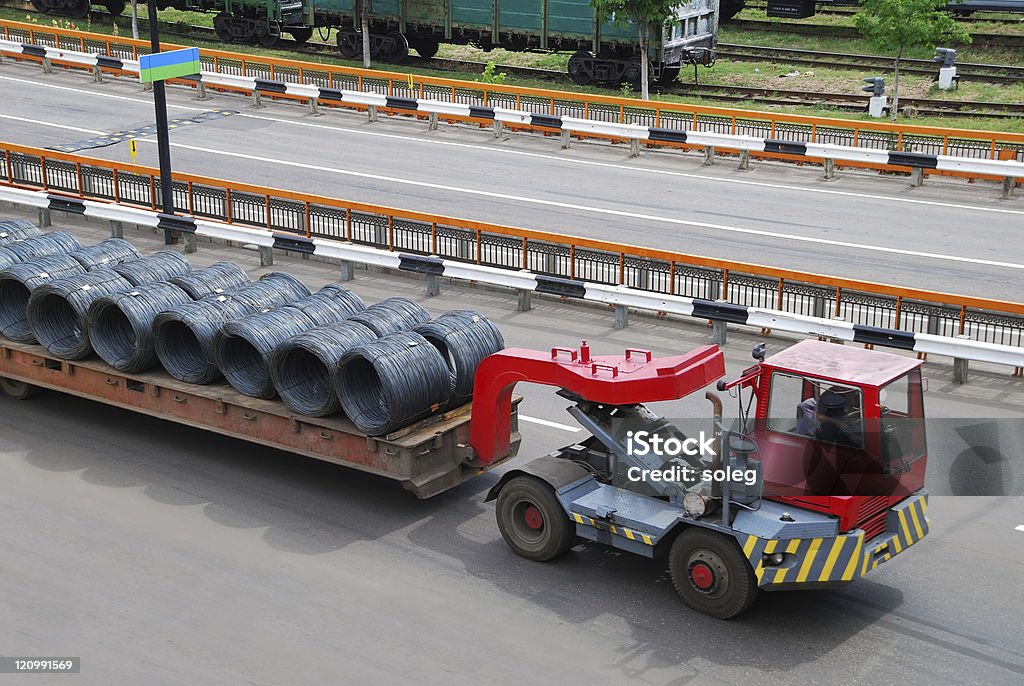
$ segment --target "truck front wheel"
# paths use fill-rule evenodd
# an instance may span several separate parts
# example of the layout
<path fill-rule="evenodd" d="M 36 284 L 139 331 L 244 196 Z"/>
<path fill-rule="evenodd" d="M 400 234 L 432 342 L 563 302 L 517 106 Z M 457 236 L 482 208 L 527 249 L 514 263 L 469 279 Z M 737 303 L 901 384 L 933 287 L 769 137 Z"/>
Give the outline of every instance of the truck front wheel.
<path fill-rule="evenodd" d="M 498 527 L 506 543 L 519 555 L 528 559 L 539 561 L 551 560 L 565 553 L 575 542 L 575 528 L 557 499 L 551 486 L 538 479 L 528 476 L 517 476 L 509 481 L 500 491 L 497 498 L 496 513 Z"/>
<path fill-rule="evenodd" d="M 4 377 L 0 377 L 0 391 L 5 395 L 14 399 L 21 400 L 29 398 L 35 390 L 34 386 L 24 382 Z"/>
<path fill-rule="evenodd" d="M 749 563 L 735 541 L 721 534 L 696 528 L 691 528 L 682 532 L 673 543 L 669 557 L 669 567 L 674 586 L 684 602 L 694 610 L 719 619 L 729 619 L 745 611 L 753 602 L 758 592 L 754 575 Z"/>

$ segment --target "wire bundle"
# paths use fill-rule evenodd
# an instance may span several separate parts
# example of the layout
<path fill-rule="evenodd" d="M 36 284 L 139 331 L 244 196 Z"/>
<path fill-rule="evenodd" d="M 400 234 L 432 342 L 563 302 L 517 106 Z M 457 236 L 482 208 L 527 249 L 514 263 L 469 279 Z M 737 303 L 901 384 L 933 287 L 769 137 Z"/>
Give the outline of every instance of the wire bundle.
<path fill-rule="evenodd" d="M 13 265 L 0 272 L 0 332 L 10 340 L 25 343 L 35 343 L 36 339 L 27 319 L 27 306 L 32 292 L 42 285 L 61 279 L 87 273 L 80 262 L 67 254 L 47 256 L 28 262 Z"/>
<path fill-rule="evenodd" d="M 282 342 L 309 329 L 312 325 L 310 320 L 302 311 L 285 306 L 266 312 L 257 313 L 225 323 L 214 340 L 213 359 L 230 384 L 242 394 L 260 398 L 272 398 L 276 393 L 269 370 L 270 360 L 274 351 Z"/>
<path fill-rule="evenodd" d="M 335 370 L 343 355 L 351 349 L 376 340 L 377 336 L 370 329 L 354 321 L 348 320 L 312 328 L 289 339 L 277 347 L 271 359 L 270 370 L 273 383 L 283 402 L 293 411 L 307 416 L 322 417 L 336 412 L 341 408 L 334 384 Z"/>
<path fill-rule="evenodd" d="M 192 301 L 182 289 L 166 281 L 137 286 L 127 291 L 98 298 L 91 305 L 88 312 L 89 338 L 94 349 L 103 360 L 120 371 L 129 373 L 142 372 L 158 363 L 153 337 L 153 322 L 158 314 L 176 305 Z"/>
<path fill-rule="evenodd" d="M 103 241 L 96 245 L 82 248 L 69 253 L 76 259 L 90 272 L 111 267 L 120 264 L 141 258 L 141 254 L 127 241 L 117 238 L 111 238 Z"/>
<path fill-rule="evenodd" d="M 4 246 L 22 240 L 43 235 L 41 230 L 28 220 L 20 219 L 0 221 L 0 246 Z"/>
<path fill-rule="evenodd" d="M 354 314 L 350 319 L 364 325 L 380 337 L 390 334 L 411 329 L 416 326 L 430 320 L 430 315 L 423 307 L 411 300 L 401 297 L 392 297 L 370 306 L 361 312 Z"/>
<path fill-rule="evenodd" d="M 359 430 L 369 435 L 382 435 L 409 424 L 441 407 L 449 399 L 450 375 L 447 365 L 436 348 L 418 333 L 404 331 L 391 334 L 348 351 L 341 357 L 335 376 L 335 389 L 343 409 Z"/>
<path fill-rule="evenodd" d="M 213 361 L 213 345 L 220 328 L 225 322 L 279 306 L 309 295 L 308 289 L 291 275 L 275 272 L 264 276 L 258 281 L 244 286 L 231 293 L 209 295 L 200 300 L 174 306 L 158 314 L 154 320 L 153 335 L 158 358 L 168 373 L 175 378 L 188 383 L 207 384 L 217 379 L 220 374 L 219 368 Z"/>
<path fill-rule="evenodd" d="M 234 290 L 241 286 L 250 282 L 246 272 L 237 264 L 225 261 L 220 261 L 208 267 L 190 272 L 186 274 L 169 278 L 169 282 L 177 286 L 187 293 L 191 299 L 196 300 L 212 294 L 223 294 Z"/>
<path fill-rule="evenodd" d="M 0 269 L 16 264 L 31 261 L 40 257 L 51 255 L 68 253 L 82 247 L 79 241 L 73 236 L 65 232 L 56 231 L 14 242 L 0 248 Z"/>
<path fill-rule="evenodd" d="M 36 339 L 52 354 L 63 359 L 80 359 L 89 355 L 92 350 L 88 334 L 87 317 L 89 307 L 97 298 L 130 289 L 132 285 L 111 270 L 100 270 L 57 280 L 40 286 L 33 291 L 29 299 L 27 309 L 27 319 Z"/>
<path fill-rule="evenodd" d="M 475 373 L 478 366 L 484 358 L 504 348 L 503 337 L 496 327 L 481 314 L 468 310 L 452 310 L 434 320 L 418 326 L 414 329 L 436 348 L 446 362 L 450 373 L 451 406 L 461 405 L 472 398 Z"/>
<path fill-rule="evenodd" d="M 314 294 L 285 306 L 299 310 L 312 322 L 312 326 L 324 325 L 339 321 L 366 309 L 366 305 L 357 294 L 338 284 L 334 283 L 325 286 Z"/>
<path fill-rule="evenodd" d="M 188 275 L 192 271 L 192 267 L 188 260 L 178 253 L 170 251 L 160 251 L 151 255 L 115 266 L 111 268 L 134 286 L 138 286 L 165 281 L 173 277 Z"/>

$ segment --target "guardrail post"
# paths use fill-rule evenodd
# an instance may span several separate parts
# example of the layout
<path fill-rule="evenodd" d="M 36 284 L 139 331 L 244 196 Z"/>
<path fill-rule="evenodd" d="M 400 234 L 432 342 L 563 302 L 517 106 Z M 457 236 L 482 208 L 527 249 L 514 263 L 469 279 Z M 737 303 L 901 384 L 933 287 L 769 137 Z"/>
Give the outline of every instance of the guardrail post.
<path fill-rule="evenodd" d="M 93 81 L 96 83 L 103 83 L 102 73 L 100 67 L 96 64 L 93 68 Z"/>
<path fill-rule="evenodd" d="M 727 337 L 727 323 L 724 321 L 713 320 L 712 323 L 712 343 L 722 346 L 726 345 Z"/>
<path fill-rule="evenodd" d="M 184 232 L 183 235 L 184 241 L 183 251 L 188 254 L 197 252 L 197 239 L 195 234 L 191 232 Z"/>
<path fill-rule="evenodd" d="M 835 173 L 835 160 L 827 157 L 824 161 L 824 180 L 830 180 L 834 179 Z"/>
<path fill-rule="evenodd" d="M 628 327 L 629 316 L 629 312 L 627 307 L 623 305 L 615 305 L 615 318 L 614 329 L 624 329 Z"/>
<path fill-rule="evenodd" d="M 635 138 L 630 140 L 630 157 L 640 157 L 640 139 Z"/>
<path fill-rule="evenodd" d="M 258 250 L 260 258 L 260 267 L 270 266 L 274 264 L 273 250 L 272 246 L 260 246 Z"/>
<path fill-rule="evenodd" d="M 377 106 L 373 105 L 369 105 L 367 110 L 368 114 L 368 122 L 377 122 L 378 118 L 378 113 Z"/>
<path fill-rule="evenodd" d="M 563 129 L 561 132 L 561 145 L 562 149 L 569 149 L 570 145 L 571 133 L 567 130 Z"/>
<path fill-rule="evenodd" d="M 741 150 L 740 155 L 739 170 L 749 170 L 749 165 L 750 155 L 749 150 Z"/>
<path fill-rule="evenodd" d="M 957 384 L 966 384 L 968 380 L 969 362 L 967 359 L 953 358 L 953 381 Z M 970 340 L 970 336 L 966 335 L 959 335 L 955 338 L 965 340 Z"/>
<path fill-rule="evenodd" d="M 52 64 L 50 58 L 46 57 L 42 57 L 42 70 L 43 74 L 52 74 Z"/>
<path fill-rule="evenodd" d="M 532 295 L 533 291 L 525 289 L 518 289 L 517 311 L 522 312 L 530 311 L 532 307 Z"/>
<path fill-rule="evenodd" d="M 440 275 L 434 274 L 428 274 L 426 277 L 426 296 L 431 297 L 440 295 L 441 289 L 441 284 Z"/>
<path fill-rule="evenodd" d="M 209 97 L 206 93 L 205 85 L 201 80 L 197 82 L 196 89 L 196 100 L 203 101 L 209 99 Z"/>
<path fill-rule="evenodd" d="M 1004 177 L 1002 187 L 1002 199 L 1008 199 L 1012 197 L 1013 191 L 1016 185 L 1015 177 Z"/>
<path fill-rule="evenodd" d="M 258 109 L 263 107 L 260 92 L 254 88 L 252 92 L 252 107 Z"/>
<path fill-rule="evenodd" d="M 149 91 L 153 90 L 153 83 L 151 82 L 145 82 L 142 84 L 144 92 L 145 91 Z"/>
<path fill-rule="evenodd" d="M 497 138 L 501 138 L 503 134 L 503 122 L 495 120 L 493 125 L 494 137 Z"/>
<path fill-rule="evenodd" d="M 52 221 L 51 212 L 48 208 L 40 208 L 39 213 L 38 224 L 40 228 L 48 227 L 52 225 Z"/>
<path fill-rule="evenodd" d="M 438 116 L 437 112 L 430 112 L 428 118 L 428 130 L 433 131 L 438 130 Z"/>
<path fill-rule="evenodd" d="M 313 116 L 322 116 L 319 110 L 318 103 L 316 98 L 308 98 L 308 105 L 309 113 Z"/>
<path fill-rule="evenodd" d="M 912 187 L 919 187 L 923 185 L 924 177 L 924 170 L 921 166 L 912 168 L 910 178 Z"/>
<path fill-rule="evenodd" d="M 715 150 L 714 146 L 705 146 L 704 151 L 704 165 L 709 166 L 713 165 L 715 161 Z"/>
<path fill-rule="evenodd" d="M 350 261 L 346 260 L 342 260 L 339 265 L 340 269 L 339 278 L 338 276 L 339 281 L 344 282 L 351 281 L 354 277 L 354 264 Z"/>
<path fill-rule="evenodd" d="M 841 339 L 837 338 L 831 338 L 828 340 L 832 343 L 840 345 L 844 345 L 845 341 Z M 845 318 L 842 316 L 836 316 L 831 319 L 837 322 L 844 322 Z"/>
<path fill-rule="evenodd" d="M 124 233 L 123 222 L 118 220 L 110 220 L 110 234 L 111 238 L 124 238 Z"/>

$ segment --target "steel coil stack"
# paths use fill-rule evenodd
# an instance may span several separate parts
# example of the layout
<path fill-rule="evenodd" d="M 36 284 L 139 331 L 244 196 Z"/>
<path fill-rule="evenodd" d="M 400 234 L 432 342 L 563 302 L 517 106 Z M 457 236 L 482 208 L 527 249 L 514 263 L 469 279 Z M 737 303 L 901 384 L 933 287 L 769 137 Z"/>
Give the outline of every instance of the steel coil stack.
<path fill-rule="evenodd" d="M 158 362 L 153 339 L 153 322 L 159 313 L 192 300 L 182 289 L 168 282 L 158 282 L 136 286 L 130 290 L 98 298 L 91 305 L 88 312 L 89 338 L 94 349 L 103 360 L 120 371 L 128 373 L 137 373 L 155 366 Z"/>
<path fill-rule="evenodd" d="M 451 406 L 461 405 L 472 398 L 475 373 L 478 366 L 484 358 L 504 348 L 503 337 L 496 327 L 480 313 L 467 310 L 454 310 L 414 329 L 436 348 L 448 365 L 451 382 Z"/>
<path fill-rule="evenodd" d="M 366 305 L 359 295 L 336 283 L 331 283 L 309 296 L 286 306 L 301 311 L 311 321 L 313 326 L 325 325 L 342 320 L 366 309 Z"/>
<path fill-rule="evenodd" d="M 349 318 L 367 327 L 379 337 L 394 333 L 411 329 L 430 320 L 430 315 L 423 307 L 411 300 L 400 297 L 392 297 L 375 304 Z"/>
<path fill-rule="evenodd" d="M 89 355 L 92 350 L 88 334 L 87 317 L 89 307 L 97 298 L 131 289 L 131 284 L 111 270 L 101 270 L 54 281 L 36 288 L 31 294 L 27 309 L 27 319 L 36 338 L 51 354 L 64 359 L 80 359 Z"/>
<path fill-rule="evenodd" d="M 38 258 L 50 255 L 65 254 L 80 249 L 81 245 L 75 237 L 65 232 L 56 231 L 42 235 L 22 240 L 0 247 L 0 269 L 19 263 L 28 262 Z"/>
<path fill-rule="evenodd" d="M 70 253 L 76 259 L 90 272 L 111 267 L 141 258 L 141 254 L 127 240 L 112 238 L 103 241 L 96 245 L 83 248 Z"/>
<path fill-rule="evenodd" d="M 309 291 L 301 282 L 286 273 L 275 272 L 264 276 L 259 281 L 243 286 L 232 293 L 209 295 L 201 300 L 172 307 L 160 313 L 154 320 L 153 335 L 157 354 L 166 371 L 174 377 L 184 382 L 200 384 L 210 383 L 219 377 L 221 371 L 213 361 L 213 346 L 217 333 L 225 322 L 279 306 L 309 296 Z"/>
<path fill-rule="evenodd" d="M 196 300 L 212 294 L 222 294 L 230 292 L 250 282 L 247 274 L 240 266 L 232 262 L 220 261 L 208 267 L 184 275 L 168 278 L 169 282 L 177 286 L 187 293 L 191 299 Z"/>
<path fill-rule="evenodd" d="M 435 347 L 419 334 L 410 330 L 391 334 L 348 351 L 340 360 L 335 377 L 335 388 L 343 410 L 360 431 L 373 436 L 386 434 L 411 423 L 441 408 L 448 401 L 450 388 L 450 374 L 447 364 Z"/>
<path fill-rule="evenodd" d="M 272 357 L 270 366 L 272 381 L 282 401 L 293 411 L 307 416 L 322 417 L 339 411 L 340 405 L 334 383 L 335 371 L 339 361 L 350 350 L 377 339 L 376 333 L 361 324 L 348 320 L 310 329 L 289 339 L 277 347 Z"/>
<path fill-rule="evenodd" d="M 30 221 L 22 219 L 0 221 L 0 246 L 5 246 L 18 241 L 43 235 L 43 232 Z"/>
<path fill-rule="evenodd" d="M 87 273 L 80 262 L 69 255 L 52 255 L 28 262 L 14 265 L 0 271 L 0 330 L 7 339 L 23 343 L 35 343 L 36 339 L 27 319 L 27 306 L 31 295 L 37 288 L 54 281 Z"/>
<path fill-rule="evenodd" d="M 113 270 L 134 286 L 138 286 L 165 281 L 174 277 L 184 276 L 192 272 L 192 267 L 188 260 L 178 253 L 170 251 L 161 251 L 145 257 L 114 266 Z"/>

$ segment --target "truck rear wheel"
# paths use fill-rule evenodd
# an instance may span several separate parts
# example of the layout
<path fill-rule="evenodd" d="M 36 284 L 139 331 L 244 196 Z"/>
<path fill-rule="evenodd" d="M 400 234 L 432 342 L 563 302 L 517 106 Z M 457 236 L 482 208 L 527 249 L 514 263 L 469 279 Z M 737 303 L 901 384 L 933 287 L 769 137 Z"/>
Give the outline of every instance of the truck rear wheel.
<path fill-rule="evenodd" d="M 674 586 L 684 602 L 694 610 L 719 619 L 728 619 L 738 615 L 750 607 L 757 595 L 757 588 L 754 575 L 749 563 L 735 541 L 721 534 L 696 528 L 690 528 L 681 533 L 673 543 L 669 557 L 669 567 Z"/>
<path fill-rule="evenodd" d="M 32 396 L 36 390 L 34 386 L 24 382 L 4 377 L 0 377 L 0 392 L 9 397 L 19 400 L 23 400 Z"/>
<path fill-rule="evenodd" d="M 557 499 L 551 486 L 534 477 L 519 476 L 510 480 L 498 494 L 496 509 L 497 524 L 506 543 L 520 556 L 537 561 L 548 561 L 565 553 L 576 542 L 575 525 L 571 522 Z"/>

